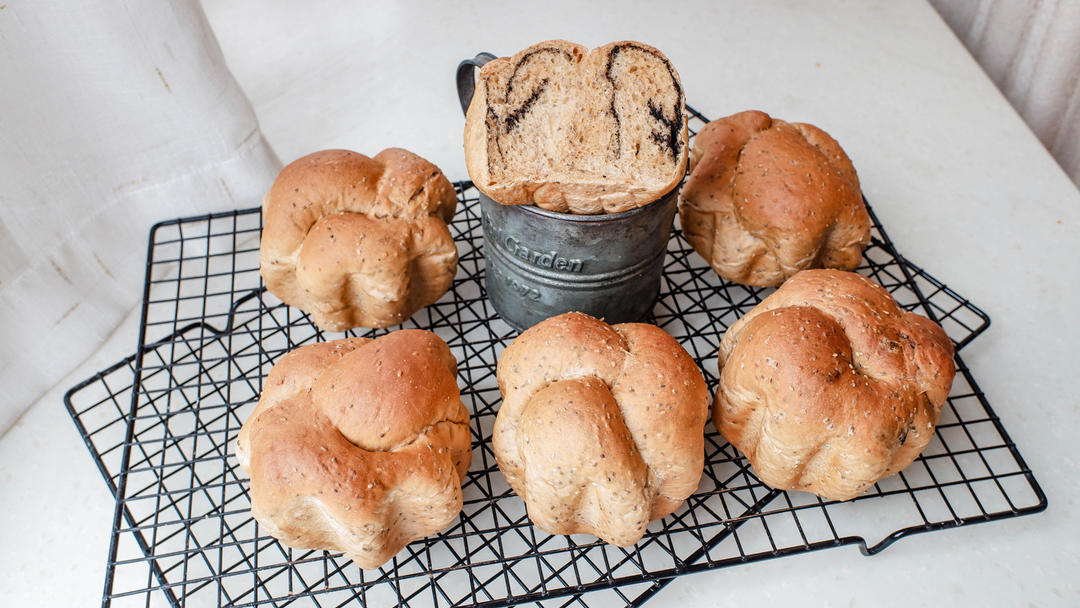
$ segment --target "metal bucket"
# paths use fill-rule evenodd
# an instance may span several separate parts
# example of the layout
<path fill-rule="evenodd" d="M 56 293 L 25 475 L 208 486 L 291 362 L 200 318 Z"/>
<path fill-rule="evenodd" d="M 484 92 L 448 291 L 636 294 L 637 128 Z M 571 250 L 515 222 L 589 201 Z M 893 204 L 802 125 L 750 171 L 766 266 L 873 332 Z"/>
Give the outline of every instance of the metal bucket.
<path fill-rule="evenodd" d="M 658 293 L 666 249 L 677 204 L 677 187 L 657 201 L 622 213 L 597 215 L 578 215 L 553 212 L 529 205 L 502 205 L 480 192 L 488 298 L 502 319 L 520 331 L 550 317 L 570 311 L 579 311 L 614 323 L 638 321 L 650 311 Z M 460 64 L 457 73 L 458 91 L 463 110 L 467 110 L 474 90 L 474 71 L 495 56 L 483 53 Z"/>

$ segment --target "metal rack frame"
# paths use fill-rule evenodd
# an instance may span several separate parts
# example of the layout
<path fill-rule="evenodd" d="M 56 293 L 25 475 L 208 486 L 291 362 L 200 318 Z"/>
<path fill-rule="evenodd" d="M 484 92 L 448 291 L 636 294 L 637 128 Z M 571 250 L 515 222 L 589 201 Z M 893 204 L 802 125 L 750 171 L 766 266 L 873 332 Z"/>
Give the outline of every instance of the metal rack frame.
<path fill-rule="evenodd" d="M 489 440 L 500 397 L 494 378 L 496 358 L 517 333 L 497 317 L 484 295 L 481 221 L 473 187 L 466 181 L 456 185 L 461 205 L 450 227 L 460 250 L 459 271 L 450 292 L 404 325 L 438 332 L 458 358 L 463 400 L 470 411 L 474 458 L 464 485 L 465 503 L 460 519 L 445 532 L 414 542 L 380 570 L 362 571 L 338 553 L 289 550 L 262 532 L 249 514 L 246 481 L 232 454 L 236 433 L 257 400 L 263 379 L 279 356 L 300 345 L 328 338 L 301 311 L 283 305 L 263 289 L 258 271 L 259 208 L 163 222 L 151 229 L 138 352 L 78 385 L 65 396 L 66 405 L 117 501 L 103 602 L 104 606 L 167 605 L 283 606 L 302 600 L 326 607 L 359 602 L 369 605 L 503 606 L 531 602 L 546 606 L 639 605 L 677 575 L 855 543 L 869 556 L 907 535 L 1040 512 L 1047 506 L 1045 495 L 958 354 L 958 374 L 933 442 L 914 464 L 849 503 L 827 502 L 805 493 L 775 491 L 757 481 L 745 460 L 708 424 L 705 469 L 699 489 L 675 514 L 651 524 L 644 539 L 626 550 L 583 536 L 551 536 L 533 527 L 496 467 Z M 720 281 L 676 229 L 670 241 L 660 296 L 649 320 L 675 336 L 697 360 L 713 392 L 717 381 L 716 353 L 725 328 L 771 292 Z M 871 210 L 875 234 L 859 271 L 885 286 L 905 309 L 918 311 L 941 323 L 960 350 L 988 327 L 990 319 L 976 307 L 897 253 Z M 693 127 L 706 119 L 691 109 Z"/>

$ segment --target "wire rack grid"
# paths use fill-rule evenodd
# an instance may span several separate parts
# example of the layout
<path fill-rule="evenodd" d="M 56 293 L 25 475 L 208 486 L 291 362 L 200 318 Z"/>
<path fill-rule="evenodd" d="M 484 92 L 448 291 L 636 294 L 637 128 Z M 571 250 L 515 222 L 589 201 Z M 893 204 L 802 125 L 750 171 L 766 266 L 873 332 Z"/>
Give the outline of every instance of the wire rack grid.
<path fill-rule="evenodd" d="M 72 388 L 64 401 L 118 502 L 108 557 L 104 605 L 249 606 L 319 605 L 502 606 L 532 602 L 545 606 L 639 605 L 676 575 L 853 543 L 870 555 L 906 535 L 1038 512 L 1046 508 L 1045 496 L 959 355 L 957 377 L 933 442 L 916 462 L 852 502 L 827 502 L 805 493 L 773 491 L 759 482 L 744 459 L 708 424 L 705 468 L 699 490 L 675 514 L 651 524 L 643 541 L 625 550 L 583 535 L 552 536 L 535 528 L 496 467 L 489 440 L 500 397 L 494 375 L 496 359 L 517 333 L 497 316 L 485 297 L 481 219 L 474 188 L 466 181 L 457 184 L 461 206 L 450 228 L 460 249 L 459 272 L 449 293 L 405 324 L 439 333 L 457 357 L 462 397 L 472 415 L 473 461 L 464 484 L 464 509 L 456 524 L 439 534 L 414 542 L 379 570 L 362 571 L 338 553 L 290 550 L 260 531 L 249 510 L 246 481 L 232 453 L 237 432 L 256 404 L 265 376 L 278 357 L 302 344 L 339 337 L 320 332 L 301 311 L 285 306 L 263 289 L 258 271 L 259 209 L 251 209 L 160 223 L 151 232 L 138 353 Z M 693 252 L 677 228 L 670 241 L 660 296 L 649 319 L 676 337 L 699 363 L 712 393 L 717 383 L 717 349 L 725 329 L 772 291 L 725 283 Z M 926 314 L 941 323 L 960 349 L 987 328 L 990 320 L 978 308 L 897 254 L 872 212 L 875 233 L 859 271 L 885 286 L 904 308 Z M 706 119 L 691 110 L 696 128 Z"/>

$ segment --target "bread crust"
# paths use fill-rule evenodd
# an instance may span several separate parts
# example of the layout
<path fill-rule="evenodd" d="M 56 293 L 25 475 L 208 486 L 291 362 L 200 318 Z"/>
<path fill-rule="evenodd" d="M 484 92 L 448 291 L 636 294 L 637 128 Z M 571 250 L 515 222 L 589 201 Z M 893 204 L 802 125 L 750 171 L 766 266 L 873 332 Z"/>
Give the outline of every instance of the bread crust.
<path fill-rule="evenodd" d="M 501 355 L 496 373 L 503 400 L 494 426 L 493 447 L 499 467 L 515 492 L 525 500 L 531 520 L 548 532 L 558 534 L 590 533 L 619 546 L 628 546 L 640 540 L 649 522 L 672 513 L 698 486 L 704 459 L 704 428 L 708 409 L 707 387 L 694 361 L 670 335 L 653 325 L 633 323 L 610 325 L 581 313 L 566 313 L 542 322 L 522 333 Z"/>
<path fill-rule="evenodd" d="M 342 551 L 362 568 L 377 568 L 411 541 L 434 533 L 453 523 L 462 506 L 461 485 L 470 462 L 471 444 L 467 413 L 456 385 L 456 362 L 445 343 L 433 333 L 420 330 L 399 330 L 376 339 L 352 338 L 303 346 L 285 355 L 270 371 L 257 407 L 240 429 L 235 451 L 241 468 L 249 475 L 252 515 L 266 531 L 290 548 Z"/>
<path fill-rule="evenodd" d="M 436 166 L 406 150 L 390 148 L 372 158 L 347 150 L 325 150 L 300 158 L 284 168 L 264 199 L 260 270 L 268 290 L 284 302 L 304 310 L 322 330 L 342 331 L 355 327 L 386 327 L 401 323 L 420 308 L 436 301 L 449 287 L 456 272 L 457 250 L 446 224 L 453 216 L 458 201 L 453 186 Z"/>
<path fill-rule="evenodd" d="M 680 218 L 683 232 L 693 247 L 723 279 L 753 286 L 775 286 L 802 269 L 823 267 L 850 270 L 859 265 L 862 252 L 870 240 L 870 219 L 862 199 L 858 178 L 851 161 L 833 138 L 813 125 L 785 122 L 758 111 L 747 111 L 710 122 L 696 136 L 690 160 L 691 172 L 680 195 Z"/>
<path fill-rule="evenodd" d="M 654 47 L 631 41 L 614 42 L 589 51 L 586 47 L 562 40 L 552 40 L 532 45 L 511 57 L 492 60 L 480 69 L 474 94 L 467 111 L 464 138 L 466 165 L 474 185 L 492 199 L 504 205 L 534 205 L 553 211 L 578 214 L 618 213 L 650 203 L 674 189 L 684 177 L 688 153 L 684 92 L 678 75 L 668 59 Z"/>
<path fill-rule="evenodd" d="M 719 432 L 749 460 L 758 478 L 774 489 L 808 491 L 828 499 L 847 500 L 856 497 L 874 483 L 907 467 L 930 442 L 955 374 L 952 344 L 940 326 L 925 317 L 903 311 L 881 286 L 855 273 L 833 270 L 806 270 L 797 274 L 729 328 L 722 339 L 719 356 L 720 380 L 713 407 L 713 420 Z"/>

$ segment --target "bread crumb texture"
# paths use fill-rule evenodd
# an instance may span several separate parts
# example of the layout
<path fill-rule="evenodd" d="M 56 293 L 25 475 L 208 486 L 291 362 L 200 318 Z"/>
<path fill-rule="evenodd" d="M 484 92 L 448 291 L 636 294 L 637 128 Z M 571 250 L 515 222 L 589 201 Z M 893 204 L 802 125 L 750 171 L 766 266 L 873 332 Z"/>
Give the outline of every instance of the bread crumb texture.
<path fill-rule="evenodd" d="M 883 287 L 855 273 L 835 270 L 806 270 L 797 274 L 729 328 L 722 339 L 719 356 L 720 380 L 713 407 L 713 421 L 719 432 L 749 460 L 759 480 L 776 489 L 808 491 L 828 499 L 847 500 L 856 497 L 879 480 L 906 468 L 929 444 L 955 374 L 952 344 L 941 327 L 925 317 L 903 311 Z"/>
<path fill-rule="evenodd" d="M 552 534 L 589 533 L 617 546 L 629 546 L 641 539 L 649 522 L 672 513 L 698 486 L 704 459 L 704 425 L 707 420 L 708 390 L 694 360 L 671 336 L 656 326 L 634 323 L 611 325 L 576 311 L 550 318 L 523 332 L 501 355 L 496 371 L 503 400 L 494 425 L 493 447 L 499 467 L 516 493 L 524 499 L 531 521 Z"/>
<path fill-rule="evenodd" d="M 810 124 L 785 122 L 758 111 L 746 111 L 710 122 L 696 136 L 690 159 L 691 172 L 680 194 L 680 220 L 685 236 L 697 252 L 726 280 L 754 286 L 777 286 L 800 270 L 814 268 L 855 269 L 870 238 L 870 218 L 864 204 L 855 167 L 837 142 L 825 132 Z"/>
<path fill-rule="evenodd" d="M 618 213 L 652 202 L 676 187 L 685 173 L 688 145 L 684 95 L 677 71 L 659 50 L 638 42 L 620 41 L 591 50 L 559 39 L 533 45 L 509 58 L 495 59 L 480 69 L 475 92 L 467 112 L 465 132 L 466 167 L 476 187 L 501 204 L 532 204 L 554 211 L 581 214 Z"/>
<path fill-rule="evenodd" d="M 303 346 L 285 355 L 270 371 L 257 406 L 240 430 L 235 452 L 241 468 L 250 476 L 250 495 L 253 518 L 270 534 L 291 548 L 342 551 L 362 568 L 377 568 L 410 542 L 442 530 L 455 520 L 462 507 L 461 486 L 472 454 L 467 415 L 456 382 L 456 362 L 447 345 L 435 334 L 421 330 L 399 330 L 375 339 L 351 338 Z"/>
<path fill-rule="evenodd" d="M 454 216 L 457 200 L 453 186 L 436 166 L 407 150 L 390 148 L 372 158 L 347 150 L 325 150 L 300 158 L 284 168 L 265 197 L 263 207 L 263 229 L 260 247 L 260 271 L 268 290 L 287 304 L 301 308 L 324 331 L 343 331 L 356 327 L 381 328 L 399 324 L 446 293 L 456 272 L 458 252 L 446 223 Z"/>

